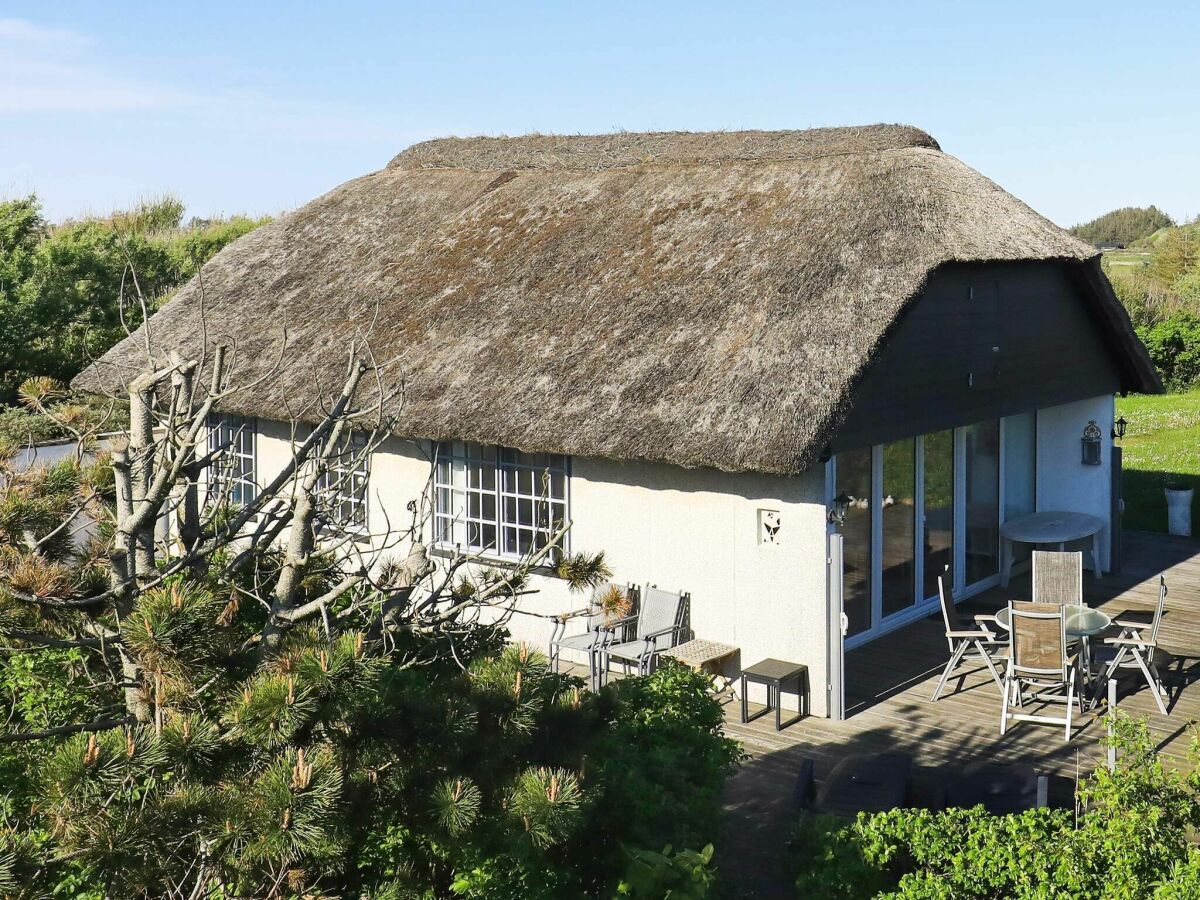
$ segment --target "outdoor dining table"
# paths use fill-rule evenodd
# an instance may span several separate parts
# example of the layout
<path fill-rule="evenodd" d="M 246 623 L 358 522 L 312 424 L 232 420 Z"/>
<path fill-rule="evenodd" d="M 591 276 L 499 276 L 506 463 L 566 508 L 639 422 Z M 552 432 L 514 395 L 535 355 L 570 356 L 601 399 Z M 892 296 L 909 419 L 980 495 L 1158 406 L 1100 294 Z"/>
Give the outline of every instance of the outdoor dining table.
<path fill-rule="evenodd" d="M 1089 514 L 1066 511 L 1044 511 L 1016 517 L 1006 521 L 1000 526 L 1001 544 L 1001 586 L 1008 586 L 1014 557 L 1012 544 L 1016 542 L 1034 545 L 1056 545 L 1061 552 L 1067 542 L 1091 538 L 1091 554 L 1093 571 L 1097 579 L 1101 578 L 1100 563 L 1100 534 L 1105 524 L 1103 519 Z"/>
<path fill-rule="evenodd" d="M 1078 638 L 1081 644 L 1085 686 L 1090 683 L 1091 655 L 1090 638 L 1104 631 L 1112 625 L 1112 618 L 1103 611 L 1085 606 L 1064 604 L 1062 608 L 1064 612 L 1066 633 L 1068 638 Z M 1010 615 L 1011 607 L 1005 607 L 997 612 L 995 620 L 999 626 L 1007 631 L 1011 630 Z"/>

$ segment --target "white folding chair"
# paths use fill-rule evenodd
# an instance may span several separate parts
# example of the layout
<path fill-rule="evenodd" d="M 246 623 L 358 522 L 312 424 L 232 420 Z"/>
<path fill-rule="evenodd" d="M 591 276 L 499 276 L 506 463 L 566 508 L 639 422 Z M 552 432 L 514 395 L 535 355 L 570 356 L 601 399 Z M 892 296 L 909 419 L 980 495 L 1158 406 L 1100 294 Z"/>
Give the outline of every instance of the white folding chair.
<path fill-rule="evenodd" d="M 1158 635 L 1167 595 L 1166 578 L 1160 575 L 1159 595 L 1155 611 L 1147 623 L 1135 613 L 1117 617 L 1113 622 L 1121 630 L 1117 637 L 1108 638 L 1092 653 L 1092 664 L 1097 667 L 1096 688 L 1122 670 L 1140 670 L 1152 692 L 1160 712 L 1164 715 L 1168 714 L 1164 699 L 1167 695 L 1158 666 L 1160 662 L 1169 662 L 1170 656 L 1158 648 Z"/>
<path fill-rule="evenodd" d="M 948 678 L 959 666 L 968 650 L 973 650 L 986 666 L 999 689 L 1003 690 L 1002 680 L 993 662 L 993 656 L 998 655 L 1005 645 L 988 626 L 988 622 L 995 624 L 995 616 L 981 615 L 975 616 L 973 625 L 962 622 L 957 613 L 953 596 L 948 566 L 946 571 L 938 577 L 939 596 L 950 656 L 931 698 L 931 703 L 938 700 Z"/>

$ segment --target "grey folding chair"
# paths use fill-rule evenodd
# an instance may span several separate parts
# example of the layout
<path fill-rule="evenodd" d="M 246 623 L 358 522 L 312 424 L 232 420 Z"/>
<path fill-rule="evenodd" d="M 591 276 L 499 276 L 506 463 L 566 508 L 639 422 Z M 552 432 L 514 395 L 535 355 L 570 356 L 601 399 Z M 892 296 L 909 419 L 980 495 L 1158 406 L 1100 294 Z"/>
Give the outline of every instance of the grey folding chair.
<path fill-rule="evenodd" d="M 1032 601 L 1039 603 L 1053 603 L 1059 605 L 1084 605 L 1083 594 L 1083 552 L 1073 551 L 1064 552 L 1035 550 L 1032 554 Z"/>
<path fill-rule="evenodd" d="M 605 626 L 613 636 L 613 640 L 600 646 L 601 663 L 600 680 L 605 679 L 611 660 L 618 660 L 626 669 L 633 664 L 639 675 L 648 674 L 653 668 L 659 653 L 683 643 L 687 638 L 686 633 L 690 595 L 685 592 L 668 592 L 649 584 L 641 594 L 639 613 Z M 631 639 L 624 639 L 631 630 L 635 636 Z"/>
<path fill-rule="evenodd" d="M 1073 658 L 1068 655 L 1064 610 L 1060 605 L 1048 603 L 1011 602 L 1009 606 L 1010 646 L 1003 692 L 1000 734 L 1005 735 L 1010 720 L 1065 725 L 1066 741 L 1071 739 L 1072 714 L 1077 701 L 1082 715 L 1082 696 L 1078 689 L 1078 669 Z M 1027 687 L 1034 691 L 1033 699 L 1049 702 L 1067 702 L 1066 715 L 1062 717 L 1023 712 L 1023 690 Z M 1055 692 L 1065 690 L 1065 696 Z M 1014 705 L 1021 711 L 1013 712 Z"/>
<path fill-rule="evenodd" d="M 603 598 L 614 590 L 620 591 L 629 601 L 631 605 L 636 603 L 637 589 L 631 585 L 618 585 L 611 583 L 604 583 L 595 587 L 588 605 L 589 612 L 584 621 L 585 629 L 581 634 L 565 635 L 568 617 L 556 618 L 549 645 L 548 654 L 551 669 L 556 672 L 560 670 L 562 649 L 566 649 L 586 654 L 588 658 L 589 673 L 594 685 L 598 678 L 598 654 L 603 644 L 613 639 L 613 633 L 604 627 L 610 622 L 611 614 L 603 608 Z"/>
<path fill-rule="evenodd" d="M 1168 714 L 1164 699 L 1167 694 L 1157 664 L 1170 662 L 1170 655 L 1158 648 L 1158 636 L 1168 591 L 1165 578 L 1160 575 L 1159 595 L 1156 607 L 1149 619 L 1136 613 L 1128 613 L 1116 618 L 1113 623 L 1121 630 L 1117 637 L 1108 638 L 1092 653 L 1092 662 L 1097 668 L 1095 688 L 1122 671 L 1140 670 L 1152 692 L 1160 712 L 1164 715 Z M 1098 696 L 1098 691 L 1093 689 L 1093 694 Z"/>
<path fill-rule="evenodd" d="M 952 591 L 952 582 L 948 566 L 945 572 L 937 577 L 941 608 L 950 656 L 931 698 L 931 703 L 938 700 L 949 676 L 958 668 L 967 652 L 971 651 L 985 664 L 998 688 L 1003 690 L 1002 680 L 994 664 L 993 657 L 998 656 L 1006 645 L 988 626 L 995 623 L 995 615 L 976 615 L 972 624 L 964 623 L 958 615 Z"/>

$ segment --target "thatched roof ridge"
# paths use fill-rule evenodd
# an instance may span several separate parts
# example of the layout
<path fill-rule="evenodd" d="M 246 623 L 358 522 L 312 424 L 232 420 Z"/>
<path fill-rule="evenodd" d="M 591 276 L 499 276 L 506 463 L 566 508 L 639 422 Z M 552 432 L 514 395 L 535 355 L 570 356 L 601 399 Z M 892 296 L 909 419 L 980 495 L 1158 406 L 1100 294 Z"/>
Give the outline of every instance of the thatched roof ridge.
<path fill-rule="evenodd" d="M 410 169 L 450 168 L 474 171 L 571 170 L 594 171 L 642 165 L 718 164 L 723 162 L 814 159 L 820 157 L 916 148 L 941 149 L 935 140 L 924 131 L 907 125 L 877 125 L 873 126 L 770 131 L 617 133 L 597 135 L 529 135 L 515 138 L 505 137 L 443 138 L 415 144 L 400 153 L 389 164 L 389 168 Z"/>
<path fill-rule="evenodd" d="M 953 157 L 914 128 L 875 126 L 849 130 L 451 140 L 416 145 L 380 171 L 349 182 L 228 246 L 203 268 L 203 277 L 182 289 L 150 322 L 154 347 L 198 353 L 200 337 L 235 342 L 239 381 L 262 380 L 228 404 L 231 411 L 279 419 L 341 383 L 349 341 L 366 335 L 377 360 L 396 360 L 387 377 L 405 389 L 398 433 L 416 438 L 463 439 L 568 454 L 792 474 L 813 463 L 842 420 L 872 355 L 935 269 L 950 262 L 1054 260 L 1085 268 L 1097 266 L 1095 252 Z M 83 389 L 112 390 L 138 366 L 144 342 L 140 334 L 121 342 L 75 381 Z M 1118 345 L 1126 347 L 1131 389 L 1154 384 L 1152 369 L 1115 297 L 1093 289 Z"/>

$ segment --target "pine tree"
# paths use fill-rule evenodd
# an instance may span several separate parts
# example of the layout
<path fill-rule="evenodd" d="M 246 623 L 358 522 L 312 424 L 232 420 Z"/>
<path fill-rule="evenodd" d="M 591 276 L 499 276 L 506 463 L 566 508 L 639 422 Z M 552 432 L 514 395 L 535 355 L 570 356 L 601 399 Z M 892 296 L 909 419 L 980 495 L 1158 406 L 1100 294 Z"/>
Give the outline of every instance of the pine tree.
<path fill-rule="evenodd" d="M 554 548 L 543 548 L 503 573 L 462 557 L 434 565 L 412 531 L 403 561 L 364 569 L 322 549 L 337 539 L 316 500 L 316 485 L 344 430 L 365 418 L 350 402 L 365 369 L 352 363 L 343 396 L 286 468 L 291 474 L 245 507 L 231 506 L 218 491 L 201 502 L 198 429 L 223 385 L 218 354 L 209 394 L 193 389 L 196 367 L 180 360 L 134 379 L 130 435 L 110 453 L 100 451 L 92 434 L 81 434 L 78 455 L 48 468 L 0 466 L 0 637 L 7 656 L 58 664 L 59 720 L 35 721 L 13 714 L 0 737 L 0 772 L 16 772 L 20 790 L 8 799 L 15 820 L 0 828 L 0 882 L 24 897 L 62 888 L 127 897 L 254 896 L 585 896 L 611 881 L 620 862 L 619 827 L 610 823 L 599 852 L 589 815 L 622 769 L 595 778 L 589 756 L 628 707 L 584 691 L 578 679 L 551 673 L 540 654 L 506 644 L 503 627 L 481 624 L 480 607 L 511 608 L 530 571 Z M 562 558 L 559 573 L 580 590 L 610 576 L 602 553 Z M 39 382 L 24 389 L 31 405 L 48 409 L 56 387 Z M 678 737 L 692 754 L 700 740 L 724 741 L 706 725 Z M 169 545 L 154 535 L 154 522 L 166 513 L 176 517 Z M 391 427 L 376 408 L 368 447 Z"/>

